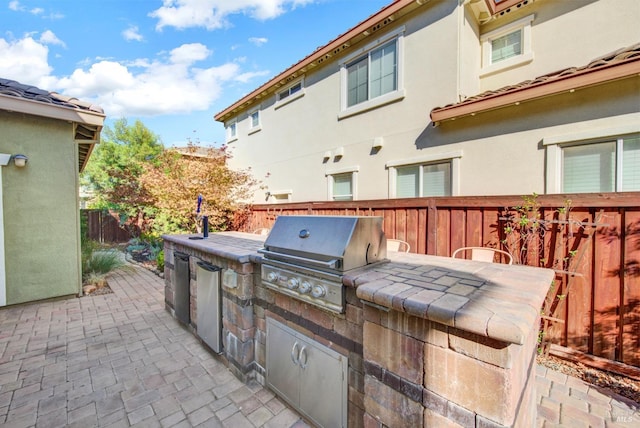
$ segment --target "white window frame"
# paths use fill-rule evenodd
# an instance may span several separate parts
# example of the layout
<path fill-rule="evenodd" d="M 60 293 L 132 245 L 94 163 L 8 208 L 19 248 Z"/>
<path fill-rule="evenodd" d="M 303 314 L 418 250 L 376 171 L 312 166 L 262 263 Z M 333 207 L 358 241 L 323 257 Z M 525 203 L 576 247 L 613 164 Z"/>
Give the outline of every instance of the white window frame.
<path fill-rule="evenodd" d="M 482 35 L 480 39 L 482 48 L 482 65 L 480 78 L 500 71 L 504 71 L 523 64 L 531 62 L 534 57 L 532 49 L 532 34 L 531 25 L 535 17 L 534 13 L 502 27 Z M 492 41 L 514 32 L 522 29 L 521 38 L 522 53 L 518 55 L 492 64 Z"/>
<path fill-rule="evenodd" d="M 226 138 L 227 138 L 226 142 L 229 143 L 237 140 L 238 138 L 238 123 L 236 119 L 232 120 L 233 121 L 228 122 L 225 128 L 226 128 Z"/>
<path fill-rule="evenodd" d="M 587 131 L 547 137 L 542 140 L 542 144 L 546 149 L 547 169 L 545 188 L 547 194 L 556 194 L 563 193 L 562 185 L 563 181 L 563 148 L 571 146 L 602 143 L 608 141 L 616 141 L 616 177 L 615 192 L 620 192 L 622 188 L 622 169 L 620 168 L 621 156 L 621 140 L 626 136 L 640 133 L 640 124 L 630 124 L 607 128 L 594 129 Z M 575 128 L 580 128 L 578 123 Z"/>
<path fill-rule="evenodd" d="M 274 109 L 277 109 L 294 101 L 301 98 L 305 95 L 304 77 L 287 86 L 281 90 L 278 91 L 276 95 L 276 101 Z M 290 92 L 291 88 L 296 87 L 294 86 L 300 85 L 300 89 L 292 94 Z M 285 97 L 281 99 L 281 93 L 287 92 L 290 94 Z"/>
<path fill-rule="evenodd" d="M 366 45 L 340 61 L 341 95 L 341 110 L 337 119 L 342 119 L 373 109 L 401 100 L 405 97 L 404 80 L 403 76 L 404 64 L 404 39 L 405 27 L 403 26 L 389 33 Z M 396 90 L 368 100 L 350 107 L 348 107 L 348 65 L 359 59 L 369 55 L 378 48 L 396 39 L 396 50 L 397 60 L 396 65 L 397 83 Z"/>
<path fill-rule="evenodd" d="M 291 196 L 293 192 L 292 189 L 287 189 L 283 190 L 273 190 L 268 193 L 269 198 L 269 202 L 274 204 L 283 203 L 287 203 L 292 202 Z M 284 198 L 281 197 L 284 196 Z"/>
<path fill-rule="evenodd" d="M 455 151 L 412 158 L 386 162 L 385 166 L 388 170 L 389 177 L 388 181 L 389 185 L 388 192 L 390 200 L 396 198 L 397 192 L 397 168 L 419 165 L 437 164 L 447 162 L 451 162 L 451 196 L 460 196 L 460 162 L 463 155 L 463 150 Z"/>
<path fill-rule="evenodd" d="M 334 197 L 333 190 L 334 182 L 333 178 L 335 175 L 339 175 L 351 173 L 351 177 L 352 181 L 351 183 L 352 189 L 352 199 L 353 201 L 357 200 L 357 178 L 360 167 L 358 166 L 354 166 L 350 167 L 342 168 L 340 169 L 328 170 L 324 173 L 327 178 L 327 189 L 328 201 L 334 201 Z"/>
<path fill-rule="evenodd" d="M 249 127 L 248 134 L 250 135 L 261 130 L 262 128 L 261 119 L 261 112 L 260 108 L 257 108 L 250 111 L 249 112 L 247 118 L 248 116 L 248 121 Z M 253 117 L 256 113 L 258 118 L 258 123 L 254 125 L 253 121 Z"/>

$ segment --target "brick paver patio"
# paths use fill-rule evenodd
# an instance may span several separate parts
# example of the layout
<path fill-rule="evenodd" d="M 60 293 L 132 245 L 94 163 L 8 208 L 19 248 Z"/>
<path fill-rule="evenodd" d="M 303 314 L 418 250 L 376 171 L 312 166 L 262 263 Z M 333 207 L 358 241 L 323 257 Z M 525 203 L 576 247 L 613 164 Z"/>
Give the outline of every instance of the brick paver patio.
<path fill-rule="evenodd" d="M 164 309 L 163 280 L 139 266 L 115 274 L 110 277 L 111 294 L 6 307 L 0 310 L 0 424 L 5 427 L 192 427 L 307 427 L 303 420 L 267 389 L 256 383 L 247 385 L 236 379 L 224 365 L 201 345 L 196 337 L 168 314 Z M 612 397 L 581 381 L 539 366 L 537 370 L 538 407 L 538 427 L 640 427 L 640 414 L 633 404 L 617 397 Z"/>

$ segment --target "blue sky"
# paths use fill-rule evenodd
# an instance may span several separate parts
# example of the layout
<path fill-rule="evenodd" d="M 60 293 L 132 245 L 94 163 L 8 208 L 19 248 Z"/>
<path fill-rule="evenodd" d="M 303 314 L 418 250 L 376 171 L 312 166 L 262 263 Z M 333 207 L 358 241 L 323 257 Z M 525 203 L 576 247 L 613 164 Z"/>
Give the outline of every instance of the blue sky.
<path fill-rule="evenodd" d="M 166 147 L 184 145 L 188 138 L 207 146 L 224 142 L 224 125 L 214 121 L 213 116 L 274 76 L 392 2 L 392 0 L 58 0 L 9 0 L 0 5 L 0 76 L 101 105 L 108 117 L 106 126 L 123 117 L 132 122 L 138 118 L 161 138 Z"/>

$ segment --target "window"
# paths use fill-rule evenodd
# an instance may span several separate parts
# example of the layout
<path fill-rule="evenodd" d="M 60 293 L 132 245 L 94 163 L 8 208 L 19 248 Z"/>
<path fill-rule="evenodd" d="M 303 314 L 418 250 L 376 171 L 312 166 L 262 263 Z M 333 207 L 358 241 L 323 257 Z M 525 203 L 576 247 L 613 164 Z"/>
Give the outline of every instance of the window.
<path fill-rule="evenodd" d="M 482 67 L 481 76 L 487 75 L 523 64 L 529 62 L 533 59 L 533 55 L 531 45 L 531 24 L 535 15 L 530 15 L 526 17 L 511 23 L 501 28 L 496 29 L 481 36 L 482 50 Z"/>
<path fill-rule="evenodd" d="M 347 65 L 347 108 L 393 91 L 397 90 L 397 41 L 393 40 L 385 45 L 372 51 L 367 55 L 353 63 Z"/>
<path fill-rule="evenodd" d="M 351 56 L 346 58 L 341 64 L 342 100 L 341 118 L 396 101 L 404 97 L 402 78 L 402 53 L 403 39 L 402 34 L 405 28 L 400 28 L 394 32 L 357 51 Z"/>
<path fill-rule="evenodd" d="M 235 121 L 228 124 L 226 130 L 227 138 L 227 142 L 232 141 L 237 139 L 237 121 L 236 123 Z"/>
<path fill-rule="evenodd" d="M 260 110 L 255 110 L 251 112 L 250 112 L 248 116 L 249 122 L 249 134 L 251 134 L 260 130 L 261 128 L 260 114 Z"/>
<path fill-rule="evenodd" d="M 435 196 L 451 196 L 451 162 L 422 165 L 415 165 L 396 168 L 396 197 L 401 198 Z"/>
<path fill-rule="evenodd" d="M 609 140 L 584 144 L 573 144 L 562 147 L 562 191 L 566 193 L 631 191 L 640 191 L 640 134 L 622 137 Z"/>
<path fill-rule="evenodd" d="M 304 81 L 305 80 L 301 79 L 285 89 L 277 93 L 276 99 L 275 110 L 305 95 L 304 86 Z"/>
<path fill-rule="evenodd" d="M 267 192 L 267 201 L 271 203 L 284 203 L 291 202 L 292 189 L 288 189 L 286 190 L 276 190 Z"/>
<path fill-rule="evenodd" d="M 337 201 L 353 200 L 352 173 L 346 173 L 344 174 L 337 174 L 332 176 L 333 182 L 332 195 L 332 200 Z"/>
<path fill-rule="evenodd" d="M 300 81 L 293 85 L 287 89 L 278 93 L 278 101 L 284 100 L 286 98 L 302 90 L 302 82 Z"/>
<path fill-rule="evenodd" d="M 462 156 L 461 150 L 417 158 L 389 162 L 385 165 L 389 170 L 389 198 L 396 198 L 427 197 L 459 195 L 459 163 Z"/>
<path fill-rule="evenodd" d="M 328 188 L 329 200 L 338 201 L 343 201 L 356 200 L 356 183 L 357 173 L 359 169 L 358 167 L 354 167 L 325 173 L 328 179 Z"/>
<path fill-rule="evenodd" d="M 493 64 L 510 58 L 522 54 L 522 29 L 520 29 L 495 39 L 491 41 L 491 63 Z"/>

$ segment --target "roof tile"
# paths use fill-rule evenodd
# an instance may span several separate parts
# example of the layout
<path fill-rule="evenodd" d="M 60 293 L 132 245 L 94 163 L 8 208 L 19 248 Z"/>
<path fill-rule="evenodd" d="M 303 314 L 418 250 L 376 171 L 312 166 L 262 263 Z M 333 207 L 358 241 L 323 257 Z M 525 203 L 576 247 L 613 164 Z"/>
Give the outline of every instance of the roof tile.
<path fill-rule="evenodd" d="M 100 113 L 104 113 L 102 108 L 93 104 L 79 100 L 75 98 L 66 96 L 53 92 L 49 92 L 39 88 L 18 82 L 13 80 L 0 78 L 0 94 L 12 96 L 29 100 L 47 103 L 64 107 L 89 111 Z"/>

